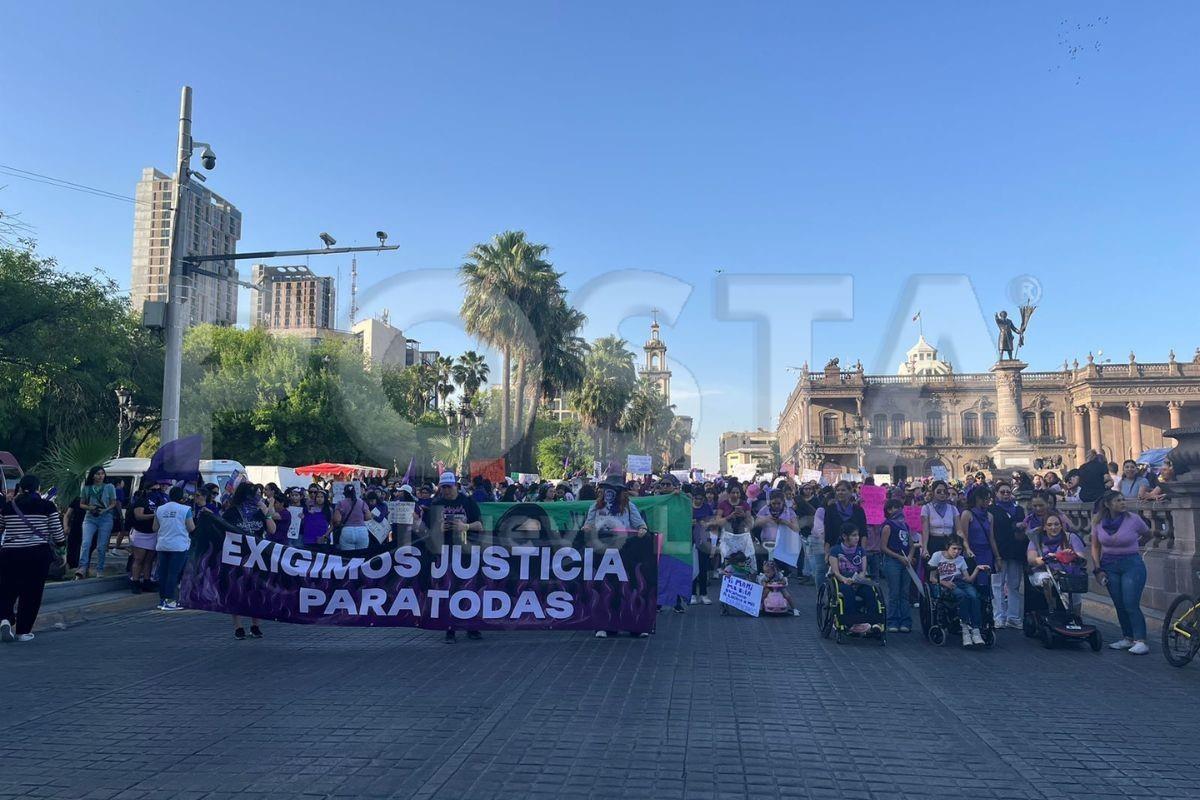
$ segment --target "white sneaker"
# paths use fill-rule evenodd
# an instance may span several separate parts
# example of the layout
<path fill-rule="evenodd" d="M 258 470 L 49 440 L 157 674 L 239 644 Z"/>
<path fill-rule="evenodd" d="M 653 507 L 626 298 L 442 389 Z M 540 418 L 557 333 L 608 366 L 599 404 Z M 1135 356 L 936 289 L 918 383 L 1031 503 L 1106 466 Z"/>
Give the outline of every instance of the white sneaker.
<path fill-rule="evenodd" d="M 706 596 L 702 596 L 700 599 L 701 604 L 706 605 L 711 605 L 712 601 Z"/>
<path fill-rule="evenodd" d="M 1123 638 L 1110 644 L 1108 648 L 1116 650 L 1128 650 L 1134 646 L 1134 642 L 1126 638 Z"/>
<path fill-rule="evenodd" d="M 594 638 L 607 638 L 607 633 L 603 630 L 597 630 L 594 634 Z"/>
<path fill-rule="evenodd" d="M 1149 653 L 1149 646 L 1144 642 L 1139 641 L 1134 643 L 1127 651 L 1131 654 L 1140 655 Z"/>
<path fill-rule="evenodd" d="M 965 627 L 962 630 L 962 643 L 963 647 L 971 647 L 974 643 L 971 634 L 970 630 Z"/>
<path fill-rule="evenodd" d="M 11 621 L 4 619 L 6 620 L 0 620 L 0 641 L 8 643 L 16 640 Z"/>
<path fill-rule="evenodd" d="M 981 632 L 978 628 L 972 628 L 970 632 L 973 644 L 978 645 L 983 645 L 984 641 L 982 637 Z"/>
<path fill-rule="evenodd" d="M 25 633 L 27 634 L 22 634 L 16 637 L 16 642 L 27 642 L 32 641 L 35 637 L 33 633 Z"/>
<path fill-rule="evenodd" d="M 697 595 L 694 594 L 690 596 L 689 605 L 697 605 L 699 601 Z"/>

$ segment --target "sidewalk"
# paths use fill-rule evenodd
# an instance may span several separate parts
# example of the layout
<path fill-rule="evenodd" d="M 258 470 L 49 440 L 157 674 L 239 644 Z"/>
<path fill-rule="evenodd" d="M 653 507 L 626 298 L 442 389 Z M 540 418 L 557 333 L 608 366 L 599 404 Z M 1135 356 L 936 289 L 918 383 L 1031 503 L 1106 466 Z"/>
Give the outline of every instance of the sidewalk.
<path fill-rule="evenodd" d="M 125 612 L 153 608 L 158 600 L 158 594 L 154 592 L 132 594 L 129 589 L 128 578 L 123 574 L 73 581 L 64 581 L 47 584 L 43 596 L 43 603 L 33 630 L 37 632 L 52 629 L 59 629 Z"/>

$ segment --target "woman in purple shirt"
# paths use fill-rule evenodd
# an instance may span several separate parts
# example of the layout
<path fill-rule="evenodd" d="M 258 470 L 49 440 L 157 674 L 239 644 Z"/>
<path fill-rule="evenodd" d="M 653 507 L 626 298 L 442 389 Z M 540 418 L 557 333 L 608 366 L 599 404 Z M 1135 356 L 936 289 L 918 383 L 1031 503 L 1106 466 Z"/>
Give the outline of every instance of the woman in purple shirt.
<path fill-rule="evenodd" d="M 1119 491 L 1107 491 L 1097 503 L 1097 513 L 1093 519 L 1091 553 L 1096 575 L 1107 587 L 1115 608 L 1122 631 L 1122 639 L 1109 645 L 1111 649 L 1126 650 L 1138 656 L 1150 652 L 1146 642 L 1147 627 L 1145 617 L 1140 607 L 1140 601 L 1147 579 L 1147 570 L 1140 553 L 1141 546 L 1149 537 L 1149 527 L 1139 515 L 1126 511 L 1124 497 Z"/>

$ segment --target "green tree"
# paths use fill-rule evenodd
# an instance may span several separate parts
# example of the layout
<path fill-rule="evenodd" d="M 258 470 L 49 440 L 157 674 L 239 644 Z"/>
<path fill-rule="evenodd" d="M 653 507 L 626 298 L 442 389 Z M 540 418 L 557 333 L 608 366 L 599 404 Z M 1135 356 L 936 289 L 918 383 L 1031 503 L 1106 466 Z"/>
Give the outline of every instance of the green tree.
<path fill-rule="evenodd" d="M 162 345 L 154 335 L 142 328 L 113 282 L 98 275 L 77 274 L 61 270 L 53 259 L 39 256 L 31 244 L 16 248 L 0 248 L 0 441 L 26 465 L 36 462 L 51 443 L 87 431 L 115 431 L 118 415 L 115 389 L 123 385 L 133 391 L 133 402 L 147 411 L 150 424 L 156 421 L 161 397 Z"/>
<path fill-rule="evenodd" d="M 597 450 L 603 461 L 611 458 L 611 438 L 616 431 L 637 384 L 637 375 L 632 354 L 625 339 L 614 336 L 605 336 L 593 342 L 586 357 L 584 376 L 579 388 L 572 396 L 573 404 L 585 424 L 592 432 Z"/>

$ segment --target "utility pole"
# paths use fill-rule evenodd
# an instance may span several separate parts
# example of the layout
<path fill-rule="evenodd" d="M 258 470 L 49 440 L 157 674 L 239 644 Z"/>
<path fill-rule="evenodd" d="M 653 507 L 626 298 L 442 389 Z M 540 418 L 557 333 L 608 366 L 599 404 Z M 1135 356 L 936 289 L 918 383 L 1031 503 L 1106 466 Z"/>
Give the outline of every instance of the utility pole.
<path fill-rule="evenodd" d="M 166 305 L 166 325 L 163 392 L 161 415 L 161 444 L 178 439 L 180 416 L 180 398 L 182 371 L 182 345 L 189 312 L 184 296 L 184 277 L 181 256 L 184 249 L 182 223 L 184 194 L 190 179 L 190 159 L 193 147 L 191 133 L 192 91 L 191 86 L 184 86 L 181 93 L 176 172 L 173 187 L 172 216 L 169 240 L 168 291 Z"/>

